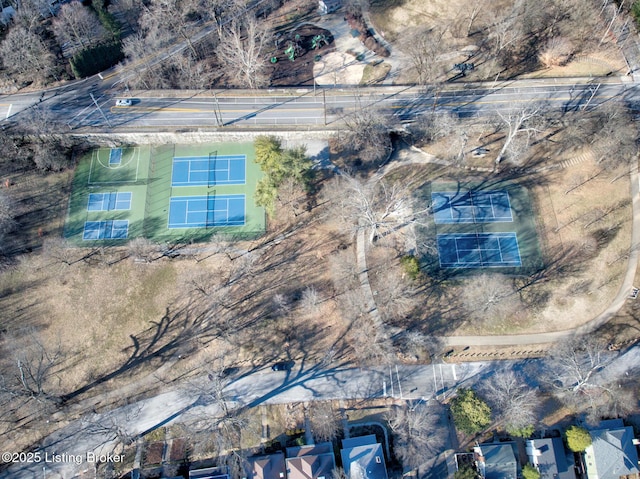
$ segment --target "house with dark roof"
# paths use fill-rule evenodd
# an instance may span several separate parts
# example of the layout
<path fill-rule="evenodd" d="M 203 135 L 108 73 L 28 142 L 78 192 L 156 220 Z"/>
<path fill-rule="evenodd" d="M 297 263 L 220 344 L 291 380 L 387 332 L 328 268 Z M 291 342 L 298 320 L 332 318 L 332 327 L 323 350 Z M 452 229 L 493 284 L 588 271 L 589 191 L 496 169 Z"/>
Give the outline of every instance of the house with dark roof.
<path fill-rule="evenodd" d="M 189 471 L 189 479 L 230 479 L 228 467 L 222 467 L 211 467 L 207 468 L 195 469 Z"/>
<path fill-rule="evenodd" d="M 246 469 L 246 479 L 285 479 L 286 470 L 284 453 L 279 452 L 277 453 L 261 456 L 256 456 L 248 458 L 247 462 L 248 466 Z"/>
<path fill-rule="evenodd" d="M 287 458 L 285 459 L 287 476 L 288 479 L 331 479 L 335 466 L 335 459 L 332 444 L 329 442 L 299 447 L 286 448 L 286 454 Z"/>
<path fill-rule="evenodd" d="M 497 443 L 481 444 L 474 447 L 474 454 L 477 469 L 484 479 L 517 479 L 519 471 L 519 466 L 516 457 L 516 447 L 514 442 L 504 442 L 502 443 Z"/>
<path fill-rule="evenodd" d="M 602 421 L 597 428 L 589 431 L 593 443 L 585 449 L 584 453 L 587 475 L 587 479 L 619 479 L 624 476 L 634 475 L 640 472 L 638 461 L 638 456 L 632 427 L 625 427 L 621 419 Z"/>
<path fill-rule="evenodd" d="M 525 446 L 529 463 L 539 471 L 540 475 L 540 479 L 576 479 L 575 470 L 575 463 L 572 454 L 568 454 L 560 437 L 540 439 L 527 440 Z"/>
<path fill-rule="evenodd" d="M 377 442 L 375 435 L 366 435 L 342 440 L 341 457 L 344 471 L 349 479 L 388 479 L 388 477 L 385 460 L 381 444 Z"/>

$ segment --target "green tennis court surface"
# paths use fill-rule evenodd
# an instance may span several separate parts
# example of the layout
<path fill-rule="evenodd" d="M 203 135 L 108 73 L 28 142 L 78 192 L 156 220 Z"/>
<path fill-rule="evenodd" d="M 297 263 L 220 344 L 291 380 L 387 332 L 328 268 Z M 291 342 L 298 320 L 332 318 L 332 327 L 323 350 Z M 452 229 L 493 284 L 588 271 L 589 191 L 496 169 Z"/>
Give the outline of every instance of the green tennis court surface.
<path fill-rule="evenodd" d="M 114 184 L 126 184 L 135 183 L 144 172 L 148 166 L 148 162 L 140 155 L 144 155 L 145 147 L 128 147 L 124 148 L 103 148 L 92 151 L 87 181 L 89 185 Z"/>
<path fill-rule="evenodd" d="M 65 237 L 81 246 L 122 244 L 133 237 L 143 237 L 156 241 L 205 241 L 215 233 L 240 238 L 255 237 L 265 232 L 265 210 L 255 205 L 254 196 L 256 184 L 261 175 L 252 143 L 216 143 L 214 144 L 140 146 L 96 149 L 81 159 L 76 170 L 65 229 Z"/>

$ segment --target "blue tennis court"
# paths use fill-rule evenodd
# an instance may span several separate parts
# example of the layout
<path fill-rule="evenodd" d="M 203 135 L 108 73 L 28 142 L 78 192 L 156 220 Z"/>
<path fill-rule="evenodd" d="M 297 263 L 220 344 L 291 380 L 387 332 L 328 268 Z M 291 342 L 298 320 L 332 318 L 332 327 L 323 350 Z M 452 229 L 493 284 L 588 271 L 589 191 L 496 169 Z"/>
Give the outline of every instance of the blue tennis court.
<path fill-rule="evenodd" d="M 510 232 L 508 233 L 473 233 L 443 234 L 437 235 L 437 244 L 440 262 L 440 266 L 444 268 L 472 268 L 495 267 L 518 267 L 522 265 L 516 233 Z"/>
<path fill-rule="evenodd" d="M 117 166 L 121 164 L 122 160 L 122 149 L 120 148 L 115 148 L 110 150 L 109 159 L 109 166 Z"/>
<path fill-rule="evenodd" d="M 126 239 L 128 235 L 128 230 L 129 220 L 109 220 L 107 221 L 89 221 L 85 222 L 83 234 L 83 240 L 94 240 L 117 239 Z"/>
<path fill-rule="evenodd" d="M 123 210 L 130 210 L 131 206 L 132 192 L 110 192 L 108 193 L 93 193 L 89 194 L 87 210 L 90 211 L 100 211 Z"/>
<path fill-rule="evenodd" d="M 246 155 L 212 155 L 208 157 L 204 156 L 200 157 L 176 157 L 173 159 L 172 176 L 172 186 L 199 186 L 232 185 L 245 184 L 246 180 Z"/>
<path fill-rule="evenodd" d="M 471 223 L 512 222 L 513 218 L 508 192 L 504 191 L 460 191 L 458 192 L 435 192 L 431 193 L 432 203 L 432 209 L 436 224 Z"/>
<path fill-rule="evenodd" d="M 214 196 L 198 196 L 172 197 L 170 201 L 168 229 L 180 228 L 194 228 L 232 226 L 241 226 L 245 224 L 245 195 L 218 195 Z"/>

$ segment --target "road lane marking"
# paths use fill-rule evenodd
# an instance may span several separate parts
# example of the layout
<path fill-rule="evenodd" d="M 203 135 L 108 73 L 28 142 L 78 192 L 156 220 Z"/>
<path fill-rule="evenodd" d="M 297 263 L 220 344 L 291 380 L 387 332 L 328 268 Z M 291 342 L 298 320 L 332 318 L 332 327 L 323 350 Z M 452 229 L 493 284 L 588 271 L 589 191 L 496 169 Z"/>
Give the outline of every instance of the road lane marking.
<path fill-rule="evenodd" d="M 577 98 L 565 97 L 549 97 L 551 98 L 534 99 L 525 99 L 521 100 L 515 99 L 487 99 L 480 101 L 460 101 L 442 102 L 436 101 L 435 107 L 448 107 L 513 103 L 535 103 L 536 101 L 559 102 L 575 101 Z M 112 113 L 150 113 L 160 112 L 175 113 L 193 113 L 212 114 L 216 112 L 216 109 L 183 108 L 178 107 L 149 106 L 151 107 L 111 107 Z M 323 109 L 323 104 L 319 101 L 316 105 L 303 106 L 296 108 L 282 108 L 276 103 L 266 105 L 274 105 L 267 110 L 259 108 L 226 109 L 222 103 L 220 110 L 223 113 L 236 114 L 247 113 L 264 113 L 269 110 L 277 110 L 279 112 L 298 112 Z M 394 109 L 407 109 L 416 108 L 418 105 L 391 105 L 387 108 Z M 597 97 L 597 100 L 605 100 L 614 98 L 620 95 L 603 95 Z M 424 107 L 433 108 L 433 99 L 425 99 Z M 328 103 L 326 108 L 332 108 L 332 104 Z M 354 105 L 348 109 L 356 109 Z"/>
<path fill-rule="evenodd" d="M 13 104 L 9 104 L 9 109 L 8 107 L 7 113 L 5 119 L 8 119 L 9 118 L 12 107 Z"/>

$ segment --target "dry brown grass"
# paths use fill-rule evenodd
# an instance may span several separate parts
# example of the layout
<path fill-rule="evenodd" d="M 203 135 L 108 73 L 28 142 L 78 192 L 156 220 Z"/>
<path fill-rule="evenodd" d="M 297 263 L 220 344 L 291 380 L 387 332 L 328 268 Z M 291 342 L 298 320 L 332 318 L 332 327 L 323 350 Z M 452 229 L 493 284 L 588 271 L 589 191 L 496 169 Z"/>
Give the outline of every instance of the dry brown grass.
<path fill-rule="evenodd" d="M 436 278 L 427 278 L 416 300 L 421 306 L 407 318 L 388 321 L 389 327 L 410 328 L 429 334 L 501 334 L 566 330 L 585 323 L 607 307 L 617 292 L 627 266 L 626 257 L 630 244 L 631 226 L 631 208 L 628 189 L 628 176 L 620 176 L 620 172 L 605 172 L 584 149 L 582 156 L 573 151 L 563 153 L 553 152 L 556 156 L 535 166 L 556 166 L 571 158 L 581 158 L 582 162 L 559 169 L 550 169 L 541 173 L 523 173 L 514 180 L 527 183 L 533 198 L 539 239 L 547 269 L 539 279 L 521 291 L 523 303 L 519 311 L 505 320 L 467 321 L 461 300 L 469 283 L 463 279 L 445 283 Z M 399 267 L 398 259 L 407 247 L 405 234 L 401 231 L 392 238 L 387 238 L 382 246 L 369 251 L 370 278 L 374 291 L 385 287 L 386 271 Z M 476 172 L 474 168 L 491 169 L 494 160 L 491 154 L 484 158 L 465 158 L 465 171 L 454 166 L 444 169 L 450 173 L 439 178 L 452 180 L 461 177 L 468 181 L 475 172 L 478 179 L 495 175 L 490 172 Z M 419 175 L 420 165 L 393 170 L 399 182 Z M 543 142 L 533 148 L 533 158 L 548 157 L 550 147 Z M 452 144 L 446 139 L 429 147 L 429 153 L 446 153 L 446 143 Z M 504 351 L 507 356 L 516 356 L 523 351 Z M 540 354 L 528 347 L 525 355 Z M 517 284 L 528 283 L 523 277 Z M 499 149 L 499 141 L 491 149 Z"/>
<path fill-rule="evenodd" d="M 439 79 L 443 80 L 454 76 L 456 72 L 451 71 L 454 64 L 472 60 L 477 68 L 466 75 L 465 81 L 492 79 L 503 68 L 496 64 L 487 48 L 493 41 L 488 35 L 495 22 L 508 13 L 514 4 L 514 0 L 502 0 L 488 4 L 479 1 L 480 8 L 467 37 L 470 16 L 477 2 L 471 1 L 434 0 L 426 2 L 422 0 L 407 0 L 400 2 L 372 1 L 371 17 L 376 30 L 388 41 L 401 51 L 406 51 L 406 45 L 410 44 L 412 36 L 425 29 L 444 29 L 445 33 L 439 43 L 439 58 L 448 72 Z M 578 2 L 574 5 L 566 4 L 572 13 L 554 26 L 552 30 L 562 32 L 563 39 L 574 47 L 567 56 L 563 50 L 559 56 L 557 51 L 551 55 L 552 61 L 534 61 L 526 55 L 521 61 L 528 65 L 515 65 L 506 75 L 523 75 L 527 77 L 562 77 L 616 74 L 625 74 L 627 67 L 622 53 L 609 35 L 599 42 L 608 25 L 608 21 L 597 16 L 598 11 L 586 9 Z M 408 64 L 395 82 L 413 82 L 416 78 Z M 540 45 L 534 56 L 541 55 L 542 60 L 550 60 L 548 45 Z M 466 52 L 472 47 L 478 53 L 470 60 Z"/>
<path fill-rule="evenodd" d="M 101 409 L 152 391 L 184 375 L 193 374 L 225 350 L 225 365 L 257 367 L 275 359 L 289 357 L 313 362 L 320 360 L 329 348 L 336 347 L 341 361 L 348 352 L 341 349 L 345 327 L 337 314 L 329 269 L 329 259 L 343 239 L 332 227 L 316 221 L 323 212 L 319 208 L 296 219 L 301 221 L 284 241 L 273 242 L 270 235 L 256 242 L 234 244 L 232 256 L 204 252 L 197 256 L 172 260 L 162 259 L 150 264 L 140 264 L 128 259 L 106 266 L 125 252 L 115 249 L 108 250 L 103 258 L 76 262 L 69 266 L 42 254 L 28 255 L 0 275 L 0 310 L 13 312 L 2 317 L 0 329 L 18 333 L 25 326 L 34 327 L 46 345 L 60 344 L 66 358 L 48 385 L 53 393 L 71 395 L 71 405 L 81 399 L 82 408 L 68 410 L 74 417 L 99 404 Z M 223 292 L 222 306 L 195 289 L 194 281 L 206 282 L 209 288 L 220 282 L 242 259 L 235 256 L 244 250 L 251 250 L 255 261 L 251 269 Z M 1 434 L 0 443 L 24 447 L 45 431 L 40 426 L 30 434 L 24 422 L 22 430 Z M 299 302 L 303 289 L 313 285 L 320 297 L 316 308 L 306 311 Z M 275 310 L 273 296 L 283 294 L 290 303 L 290 312 L 284 315 Z M 6 353 L 2 371 L 11 374 L 11 366 Z M 156 376 L 151 374 L 163 365 L 176 363 Z M 11 345 L 3 340 L 2 347 L 9 351 Z M 75 250 L 79 259 L 87 250 Z"/>

